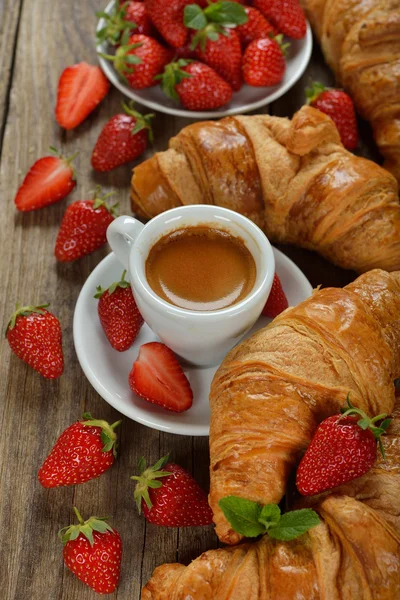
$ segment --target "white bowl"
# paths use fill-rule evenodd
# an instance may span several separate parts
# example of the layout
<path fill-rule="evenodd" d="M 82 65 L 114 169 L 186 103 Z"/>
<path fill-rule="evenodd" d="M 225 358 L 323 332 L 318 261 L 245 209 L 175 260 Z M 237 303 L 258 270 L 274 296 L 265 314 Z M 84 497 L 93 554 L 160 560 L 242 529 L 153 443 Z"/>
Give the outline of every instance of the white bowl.
<path fill-rule="evenodd" d="M 100 323 L 97 310 L 98 300 L 94 298 L 97 286 L 107 287 L 119 279 L 123 268 L 113 252 L 97 265 L 86 281 L 80 293 L 75 309 L 73 327 L 74 344 L 80 364 L 87 378 L 99 394 L 112 406 L 122 414 L 149 427 L 166 432 L 185 435 L 208 436 L 210 415 L 208 399 L 211 381 L 218 366 L 203 368 L 181 365 L 190 382 L 194 396 L 193 405 L 188 411 L 181 413 L 172 412 L 145 401 L 132 392 L 128 383 L 128 376 L 142 344 L 153 341 L 159 341 L 148 325 L 144 324 L 131 348 L 125 352 L 120 353 L 113 349 L 106 338 Z M 288 257 L 274 248 L 275 266 L 290 305 L 294 306 L 311 295 L 312 287 L 302 272 Z M 246 338 L 268 324 L 270 319 L 262 316 L 245 336 Z"/>
<path fill-rule="evenodd" d="M 230 103 L 214 111 L 190 111 L 179 108 L 179 104 L 166 96 L 162 91 L 159 85 L 141 90 L 135 90 L 124 83 L 120 78 L 112 63 L 99 56 L 100 65 L 103 71 L 112 84 L 116 87 L 126 96 L 153 110 L 181 117 L 209 119 L 248 112 L 259 108 L 278 99 L 290 89 L 298 80 L 305 70 L 310 59 L 312 48 L 312 34 L 308 21 L 306 36 L 300 40 L 285 38 L 285 42 L 291 43 L 286 60 L 286 70 L 284 78 L 278 85 L 269 87 L 256 87 L 244 85 L 238 92 L 234 92 Z M 107 44 L 101 44 L 96 47 L 98 52 L 108 52 Z M 106 7 L 104 12 L 110 13 L 116 3 L 112 0 Z M 103 18 L 98 21 L 97 31 L 106 26 Z"/>

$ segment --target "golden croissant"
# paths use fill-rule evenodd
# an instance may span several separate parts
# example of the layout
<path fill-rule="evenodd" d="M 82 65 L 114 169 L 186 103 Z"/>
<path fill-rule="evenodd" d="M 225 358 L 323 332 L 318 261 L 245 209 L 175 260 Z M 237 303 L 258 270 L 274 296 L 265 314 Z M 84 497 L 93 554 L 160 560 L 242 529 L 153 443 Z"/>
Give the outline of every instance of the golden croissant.
<path fill-rule="evenodd" d="M 211 388 L 210 463 L 210 501 L 218 536 L 223 543 L 236 544 L 242 539 L 231 527 L 218 505 L 220 499 L 230 495 L 239 496 L 264 504 L 279 503 L 288 489 L 288 481 L 320 421 L 339 412 L 349 391 L 354 405 L 371 414 L 392 413 L 394 418 L 383 440 L 387 461 L 379 457 L 373 468 L 362 477 L 318 496 L 294 501 L 295 507 L 313 505 L 322 522 L 292 542 L 281 542 L 265 536 L 258 541 L 206 552 L 187 567 L 177 564 L 159 566 L 141 594 L 144 600 L 395 600 L 400 591 L 400 402 L 395 409 L 394 379 L 400 375 L 400 274 L 374 270 L 363 275 L 343 289 L 329 288 L 317 291 L 297 307 L 287 309 L 269 325 L 231 351 L 215 375 Z"/>
<path fill-rule="evenodd" d="M 301 0 L 302 5 L 321 44 L 325 59 L 335 73 L 337 79 L 349 92 L 360 115 L 371 123 L 376 142 L 385 160 L 384 166 L 400 180 L 400 0 Z"/>
<path fill-rule="evenodd" d="M 293 244 L 316 251 L 341 267 L 363 272 L 376 267 L 391 271 L 400 269 L 400 207 L 396 180 L 391 174 L 372 162 L 355 156 L 343 148 L 334 121 L 313 107 L 303 107 L 291 120 L 267 115 L 229 117 L 216 122 L 198 122 L 186 127 L 170 141 L 170 149 L 157 154 L 134 169 L 132 180 L 132 199 L 134 213 L 150 218 L 168 209 L 185 204 L 205 203 L 218 205 L 235 210 L 250 218 L 263 229 L 271 241 Z"/>

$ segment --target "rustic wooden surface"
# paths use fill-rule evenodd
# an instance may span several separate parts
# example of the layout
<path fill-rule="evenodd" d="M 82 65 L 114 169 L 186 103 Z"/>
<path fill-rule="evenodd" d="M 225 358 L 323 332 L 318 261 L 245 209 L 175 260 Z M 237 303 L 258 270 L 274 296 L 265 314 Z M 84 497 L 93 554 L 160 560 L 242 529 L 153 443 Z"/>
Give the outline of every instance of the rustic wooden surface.
<path fill-rule="evenodd" d="M 77 505 L 83 514 L 112 515 L 112 523 L 121 533 L 124 545 L 121 585 L 112 597 L 121 600 L 136 600 L 155 566 L 165 562 L 188 561 L 218 544 L 212 528 L 169 530 L 149 525 L 137 515 L 133 500 L 133 484 L 129 479 L 141 454 L 151 462 L 169 451 L 174 460 L 190 470 L 206 489 L 208 484 L 208 439 L 176 436 L 157 432 L 125 419 L 120 429 L 120 456 L 114 467 L 100 478 L 81 486 L 45 491 L 37 482 L 37 471 L 58 434 L 87 410 L 106 419 L 117 420 L 118 414 L 91 388 L 78 363 L 72 341 L 72 317 L 79 291 L 91 271 L 108 252 L 108 247 L 73 264 L 57 264 L 52 254 L 58 227 L 67 203 L 87 198 L 89 190 L 100 183 L 106 191 L 115 189 L 123 212 L 129 212 L 129 188 L 130 166 L 120 168 L 109 174 L 95 174 L 90 167 L 91 150 L 104 123 L 120 107 L 121 95 L 114 89 L 95 112 L 73 132 L 61 131 L 53 117 L 58 77 L 64 67 L 82 60 L 96 62 L 94 46 L 95 11 L 103 7 L 102 0 L 0 0 L 0 147 L 1 151 L 0 194 L 1 204 L 0 237 L 1 244 L 0 267 L 2 290 L 0 297 L 0 324 L 4 328 L 16 302 L 31 303 L 49 302 L 62 324 L 66 366 L 64 375 L 57 381 L 46 381 L 11 354 L 5 340 L 0 346 L 0 576 L 2 600 L 90 600 L 96 596 L 64 568 L 57 531 L 72 520 L 72 506 Z M 52 144 L 68 155 L 80 150 L 77 162 L 78 183 L 74 192 L 65 200 L 49 208 L 18 215 L 12 202 L 17 188 L 29 166 L 49 148 Z M 345 285 L 355 275 L 336 268 L 314 254 L 292 248 L 282 248 L 308 275 L 313 285 Z M 287 95 L 269 107 L 271 113 L 290 117 L 302 104 L 304 87 L 311 77 L 330 83 L 334 80 L 316 47 L 306 73 Z M 164 149 L 170 136 L 179 131 L 189 121 L 159 114 L 155 122 L 155 149 Z M 360 153 L 371 158 L 377 158 L 368 127 L 362 124 L 362 141 Z"/>

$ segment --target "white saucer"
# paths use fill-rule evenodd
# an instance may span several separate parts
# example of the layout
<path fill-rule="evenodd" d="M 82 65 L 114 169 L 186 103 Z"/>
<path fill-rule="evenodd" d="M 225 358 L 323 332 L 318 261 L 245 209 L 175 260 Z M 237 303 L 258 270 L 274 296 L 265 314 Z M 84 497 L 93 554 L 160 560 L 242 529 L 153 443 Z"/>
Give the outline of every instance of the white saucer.
<path fill-rule="evenodd" d="M 298 80 L 304 72 L 310 59 L 312 48 L 312 35 L 310 26 L 307 21 L 307 29 L 305 37 L 299 40 L 284 38 L 285 43 L 290 42 L 286 58 L 286 71 L 283 79 L 278 85 L 269 87 L 256 87 L 244 85 L 238 92 L 234 92 L 231 102 L 215 111 L 191 111 L 181 108 L 180 104 L 167 97 L 162 91 L 159 85 L 141 90 L 135 90 L 122 81 L 112 63 L 98 55 L 101 68 L 110 82 L 126 96 L 153 110 L 177 116 L 199 119 L 218 118 L 230 115 L 239 114 L 255 110 L 278 99 L 290 89 Z M 109 50 L 106 43 L 97 45 L 97 52 L 107 53 Z M 116 1 L 111 0 L 103 12 L 110 13 L 113 9 Z M 97 32 L 105 26 L 105 21 L 102 17 L 97 24 Z"/>
<path fill-rule="evenodd" d="M 166 432 L 185 435 L 206 436 L 209 432 L 209 405 L 208 398 L 211 381 L 218 366 L 210 368 L 183 367 L 190 382 L 194 395 L 193 407 L 184 413 L 176 413 L 165 410 L 143 400 L 132 392 L 128 384 L 128 376 L 141 345 L 159 339 L 145 323 L 132 347 L 128 351 L 120 353 L 113 349 L 106 338 L 99 321 L 97 310 L 98 300 L 94 298 L 97 286 L 107 287 L 120 278 L 123 268 L 112 252 L 95 268 L 83 286 L 76 305 L 73 326 L 74 343 L 80 365 L 91 384 L 106 401 L 121 413 L 130 418 L 149 427 Z M 300 269 L 287 257 L 281 252 L 274 248 L 276 271 L 281 281 L 290 306 L 296 305 L 312 294 L 312 287 Z M 261 316 L 246 338 L 269 323 L 270 319 Z"/>

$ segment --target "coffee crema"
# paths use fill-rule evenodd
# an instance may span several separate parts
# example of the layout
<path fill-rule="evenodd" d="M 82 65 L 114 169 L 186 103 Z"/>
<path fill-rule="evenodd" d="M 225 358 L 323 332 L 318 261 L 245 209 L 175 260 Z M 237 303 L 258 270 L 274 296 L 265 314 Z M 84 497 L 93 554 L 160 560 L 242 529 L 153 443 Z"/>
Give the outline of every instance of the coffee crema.
<path fill-rule="evenodd" d="M 256 267 L 254 258 L 241 239 L 224 230 L 205 225 L 200 225 L 178 229 L 162 237 L 151 249 L 146 261 L 146 278 L 153 291 L 162 299 L 174 305 L 187 310 L 206 311 L 220 310 L 240 302 L 252 291 L 256 277 Z"/>

